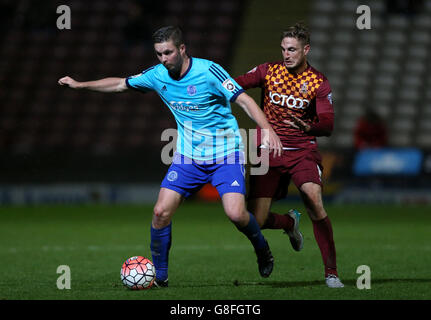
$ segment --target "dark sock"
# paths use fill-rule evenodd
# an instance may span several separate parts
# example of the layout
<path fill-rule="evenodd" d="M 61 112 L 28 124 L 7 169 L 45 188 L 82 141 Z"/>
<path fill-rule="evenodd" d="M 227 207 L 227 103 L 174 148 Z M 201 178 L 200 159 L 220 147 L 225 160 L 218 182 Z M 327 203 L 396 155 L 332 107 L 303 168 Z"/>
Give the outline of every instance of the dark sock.
<path fill-rule="evenodd" d="M 171 228 L 172 222 L 169 225 L 163 228 L 159 229 L 154 229 L 151 225 L 151 250 L 153 261 L 156 271 L 156 278 L 162 281 L 168 279 L 168 260 L 169 252 L 171 245 L 172 238 L 171 233 Z"/>
<path fill-rule="evenodd" d="M 285 229 L 289 230 L 293 228 L 294 223 L 294 219 L 287 215 L 278 214 L 278 213 L 269 212 L 267 219 L 261 229 Z"/>
<path fill-rule="evenodd" d="M 316 221 L 312 221 L 314 234 L 318 245 L 321 252 L 322 257 L 325 268 L 325 278 L 329 274 L 333 274 L 338 276 L 336 264 L 336 253 L 335 246 L 333 238 L 333 232 L 331 223 L 328 216 L 321 220 Z"/>
<path fill-rule="evenodd" d="M 250 219 L 248 225 L 244 227 L 237 227 L 239 231 L 240 231 L 245 234 L 252 244 L 255 249 L 255 250 L 265 248 L 267 245 L 265 239 L 262 234 L 259 226 L 254 216 L 255 215 L 253 215 L 249 213 Z"/>

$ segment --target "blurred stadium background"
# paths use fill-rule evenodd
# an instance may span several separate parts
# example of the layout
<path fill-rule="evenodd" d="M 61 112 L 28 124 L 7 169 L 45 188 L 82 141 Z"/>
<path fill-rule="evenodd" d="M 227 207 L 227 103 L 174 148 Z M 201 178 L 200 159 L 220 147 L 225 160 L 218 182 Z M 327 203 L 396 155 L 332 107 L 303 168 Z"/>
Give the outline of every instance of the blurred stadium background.
<path fill-rule="evenodd" d="M 165 1 L 129 0 L 122 1 L 84 0 L 60 1 L 1 0 L 0 57 L 0 148 L 1 155 L 0 200 L 1 205 L 56 203 L 153 203 L 167 167 L 160 159 L 160 151 L 167 142 L 161 140 L 162 130 L 176 127 L 173 117 L 155 94 L 142 95 L 135 92 L 111 94 L 68 90 L 57 85 L 57 79 L 67 74 L 81 81 L 111 76 L 123 77 L 135 74 L 156 63 L 151 43 L 151 32 L 165 24 L 178 24 L 184 29 L 190 55 L 211 59 L 221 64 L 234 76 L 244 73 L 259 63 L 280 59 L 279 40 L 280 30 L 300 20 L 308 24 L 311 30 L 312 49 L 309 58 L 310 63 L 329 77 L 332 88 L 336 115 L 335 130 L 330 138 L 319 138 L 319 145 L 324 157 L 325 198 L 336 203 L 359 202 L 400 203 L 431 203 L 431 64 L 429 58 L 431 51 L 431 0 L 367 1 L 306 0 L 296 1 L 220 0 L 215 4 L 211 0 Z M 354 132 L 356 124 L 367 108 L 372 108 L 381 116 L 387 128 L 388 143 L 380 149 L 358 150 L 354 148 Z M 371 30 L 358 30 L 356 7 L 366 3 L 371 9 Z M 71 7 L 71 30 L 58 30 L 56 7 L 65 4 Z M 255 127 L 237 107 L 232 106 L 242 128 Z M 210 187 L 197 195 L 207 200 L 215 200 Z M 291 188 L 289 198 L 298 199 L 295 188 Z M 259 102 L 259 89 L 250 93 Z"/>
<path fill-rule="evenodd" d="M 310 299 L 430 299 L 430 273 L 431 127 L 431 0 L 342 0 L 265 0 L 170 0 L 160 1 L 138 0 L 109 1 L 0 0 L 0 262 L 0 299 Z M 176 127 L 173 117 L 156 95 L 133 92 L 110 94 L 71 90 L 57 85 L 57 80 L 66 74 L 80 80 L 133 75 L 156 63 L 150 38 L 153 31 L 162 25 L 177 24 L 184 29 L 190 55 L 211 59 L 221 64 L 234 76 L 244 73 L 262 62 L 280 60 L 279 37 L 281 30 L 301 20 L 309 25 L 312 33 L 309 62 L 327 76 L 332 86 L 336 116 L 334 132 L 330 138 L 318 138 L 323 157 L 326 207 L 334 225 L 339 271 L 346 288 L 340 292 L 327 289 L 323 283 L 321 257 L 315 242 L 310 219 L 301 219 L 306 245 L 299 255 L 286 248 L 286 238 L 279 232 L 264 231 L 276 259 L 276 267 L 270 279 L 258 279 L 254 254 L 246 240 L 221 213 L 220 203 L 208 203 L 217 199 L 213 189 L 206 187 L 195 198 L 181 206 L 175 218 L 175 243 L 171 253 L 170 290 L 153 290 L 140 294 L 126 290 L 119 281 L 119 269 L 125 259 L 136 254 L 150 256 L 148 228 L 151 220 L 151 210 L 167 167 L 161 160 L 161 150 L 169 142 L 160 140 L 163 129 Z M 370 107 L 380 115 L 387 130 L 387 143 L 379 148 L 357 150 L 354 135 L 358 121 Z M 356 268 L 364 263 L 372 269 L 372 290 L 358 290 Z M 72 290 L 57 290 L 58 265 L 69 265 L 72 270 Z M 356 29 L 357 7 L 365 4 L 371 8 L 371 30 Z M 71 10 L 71 30 L 59 30 L 56 26 L 58 5 L 68 5 Z M 294 186 L 286 200 L 275 203 L 274 210 L 281 212 L 292 206 L 303 209 Z M 255 128 L 253 124 L 237 106 L 232 106 L 242 128 Z M 260 102 L 260 91 L 255 89 L 250 94 Z M 301 314 L 314 308 L 300 308 Z"/>

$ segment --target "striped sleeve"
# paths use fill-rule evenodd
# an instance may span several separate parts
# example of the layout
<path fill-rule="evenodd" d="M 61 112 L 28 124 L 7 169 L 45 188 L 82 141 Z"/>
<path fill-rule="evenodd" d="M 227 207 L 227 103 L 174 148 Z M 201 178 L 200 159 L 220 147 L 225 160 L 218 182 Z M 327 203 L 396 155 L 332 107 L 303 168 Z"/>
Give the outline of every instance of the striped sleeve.
<path fill-rule="evenodd" d="M 142 72 L 141 74 L 133 75 L 135 76 L 130 76 L 126 78 L 126 85 L 130 88 L 135 89 L 146 92 L 152 90 L 154 90 L 152 72 L 153 74 L 154 67 L 150 67 Z"/>
<path fill-rule="evenodd" d="M 228 101 L 234 102 L 239 95 L 244 91 L 240 85 L 219 65 L 213 62 L 209 68 L 208 75 L 209 73 L 210 84 L 216 92 L 220 93 L 226 97 Z"/>

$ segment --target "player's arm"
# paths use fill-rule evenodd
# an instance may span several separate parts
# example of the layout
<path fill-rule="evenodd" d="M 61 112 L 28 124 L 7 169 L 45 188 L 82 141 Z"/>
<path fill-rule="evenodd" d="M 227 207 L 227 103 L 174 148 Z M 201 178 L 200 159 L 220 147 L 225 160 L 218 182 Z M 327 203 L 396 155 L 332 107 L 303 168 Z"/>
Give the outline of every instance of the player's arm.
<path fill-rule="evenodd" d="M 332 92 L 328 80 L 325 80 L 319 88 L 316 94 L 316 112 L 318 121 L 312 124 L 308 124 L 301 119 L 295 116 L 296 115 L 291 115 L 293 121 L 284 120 L 285 123 L 297 129 L 301 130 L 308 135 L 317 137 L 322 136 L 330 136 L 332 133 L 334 125 L 334 112 L 332 102 Z"/>
<path fill-rule="evenodd" d="M 128 88 L 126 84 L 125 78 L 110 77 L 98 80 L 92 81 L 79 82 L 68 76 L 66 76 L 58 80 L 59 85 L 66 85 L 74 89 L 85 89 L 97 91 L 102 92 L 120 92 L 124 91 Z"/>
<path fill-rule="evenodd" d="M 283 148 L 282 144 L 280 139 L 271 126 L 267 120 L 263 112 L 252 98 L 244 92 L 240 93 L 234 102 L 244 109 L 244 110 L 249 116 L 253 120 L 258 124 L 261 129 L 268 129 L 261 132 L 267 132 L 268 134 L 264 134 L 263 139 L 263 143 L 269 147 L 269 148 L 274 150 L 274 155 L 281 155 Z"/>
<path fill-rule="evenodd" d="M 332 134 L 334 123 L 334 113 L 321 113 L 317 115 L 318 117 L 318 121 L 310 125 L 294 115 L 291 115 L 292 121 L 284 120 L 285 123 L 293 127 L 302 131 L 311 136 L 329 136 Z"/>
<path fill-rule="evenodd" d="M 258 66 L 254 68 L 246 73 L 235 78 L 235 80 L 243 89 L 248 90 L 246 89 L 261 87 L 263 81 L 267 72 L 268 68 L 268 64 L 266 63 Z"/>

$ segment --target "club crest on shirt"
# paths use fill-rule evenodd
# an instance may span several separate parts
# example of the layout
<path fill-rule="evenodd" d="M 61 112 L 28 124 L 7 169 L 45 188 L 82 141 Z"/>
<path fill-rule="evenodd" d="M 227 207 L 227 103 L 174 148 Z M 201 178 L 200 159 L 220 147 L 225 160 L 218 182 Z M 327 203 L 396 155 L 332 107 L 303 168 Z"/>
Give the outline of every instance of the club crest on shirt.
<path fill-rule="evenodd" d="M 306 94 L 308 90 L 308 82 L 304 82 L 301 86 L 300 91 L 301 94 Z"/>
<path fill-rule="evenodd" d="M 234 84 L 230 79 L 226 79 L 223 83 L 224 84 L 222 84 L 224 88 L 228 90 L 230 92 L 234 91 L 236 88 Z"/>
<path fill-rule="evenodd" d="M 190 96 L 194 96 L 195 95 L 197 91 L 196 86 L 192 85 L 189 85 L 187 88 L 187 92 Z"/>

